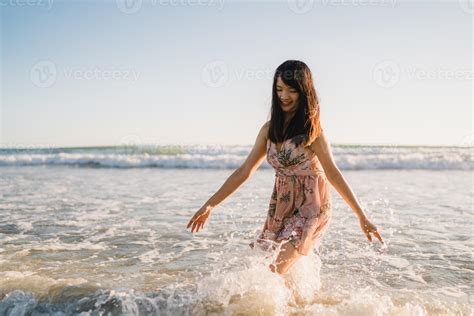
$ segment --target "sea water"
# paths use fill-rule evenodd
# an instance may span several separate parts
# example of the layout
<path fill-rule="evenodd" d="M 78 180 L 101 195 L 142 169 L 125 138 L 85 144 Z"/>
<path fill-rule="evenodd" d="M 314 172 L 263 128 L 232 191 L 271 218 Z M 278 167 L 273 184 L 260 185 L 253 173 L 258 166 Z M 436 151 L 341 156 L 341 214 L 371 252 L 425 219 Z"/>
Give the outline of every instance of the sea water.
<path fill-rule="evenodd" d="M 122 147 L 0 149 L 0 315 L 61 315 L 65 314 L 96 315 L 236 315 L 472 315 L 474 303 L 473 222 L 473 170 L 472 147 L 332 146 L 336 162 L 371 220 L 378 228 L 387 245 L 383 250 L 375 239 L 370 245 L 361 230 L 356 216 L 332 186 L 334 206 L 329 230 L 311 254 L 301 258 L 284 276 L 295 284 L 299 300 L 295 303 L 282 277 L 270 271 L 267 267 L 275 255 L 247 245 L 262 231 L 274 180 L 274 172 L 266 161 L 251 178 L 214 210 L 203 230 L 193 234 L 185 227 L 191 217 L 243 161 L 250 150 L 248 146 L 124 146 Z"/>

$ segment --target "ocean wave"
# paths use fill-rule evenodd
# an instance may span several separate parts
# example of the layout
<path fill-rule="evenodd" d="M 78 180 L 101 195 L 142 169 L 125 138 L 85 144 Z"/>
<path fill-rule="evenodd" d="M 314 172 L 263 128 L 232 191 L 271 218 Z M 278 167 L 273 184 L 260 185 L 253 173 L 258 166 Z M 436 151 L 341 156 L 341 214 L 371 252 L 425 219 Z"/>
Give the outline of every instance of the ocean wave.
<path fill-rule="evenodd" d="M 81 167 L 110 168 L 161 168 L 165 169 L 182 168 L 231 169 L 239 167 L 245 160 L 251 148 L 250 146 L 196 146 L 164 148 L 137 147 L 127 148 L 119 147 L 69 148 L 37 149 L 0 149 L 0 166 L 36 166 L 41 165 L 58 166 L 63 165 Z M 399 169 L 469 170 L 473 170 L 473 154 L 472 147 L 408 147 L 386 146 L 334 146 L 332 151 L 338 168 L 346 170 Z M 272 168 L 265 160 L 260 167 L 266 169 Z"/>

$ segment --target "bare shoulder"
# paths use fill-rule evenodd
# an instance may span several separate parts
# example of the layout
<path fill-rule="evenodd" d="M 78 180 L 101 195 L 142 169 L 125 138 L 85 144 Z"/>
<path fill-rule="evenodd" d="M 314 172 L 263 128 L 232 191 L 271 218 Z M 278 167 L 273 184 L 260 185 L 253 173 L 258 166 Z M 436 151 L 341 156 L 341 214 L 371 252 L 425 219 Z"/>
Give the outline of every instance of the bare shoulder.
<path fill-rule="evenodd" d="M 265 122 L 262 128 L 266 129 L 268 131 L 270 125 L 270 121 L 266 121 L 268 122 Z"/>
<path fill-rule="evenodd" d="M 310 148 L 312 151 L 316 153 L 327 145 L 329 145 L 324 129 L 322 129 L 320 135 L 311 143 Z"/>
<path fill-rule="evenodd" d="M 268 122 L 265 122 L 263 126 L 261 127 L 261 131 L 265 137 L 265 139 L 266 141 L 270 125 L 270 121 L 266 121 Z"/>

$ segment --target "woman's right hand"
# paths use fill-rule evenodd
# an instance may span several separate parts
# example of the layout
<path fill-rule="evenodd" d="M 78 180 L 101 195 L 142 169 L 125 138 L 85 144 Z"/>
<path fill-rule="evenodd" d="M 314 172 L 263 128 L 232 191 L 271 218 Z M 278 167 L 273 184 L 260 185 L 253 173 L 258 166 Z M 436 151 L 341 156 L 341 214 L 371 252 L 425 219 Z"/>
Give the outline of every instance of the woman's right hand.
<path fill-rule="evenodd" d="M 192 225 L 191 230 L 193 233 L 195 229 L 197 233 L 201 228 L 203 228 L 205 223 L 210 215 L 212 210 L 212 207 L 206 206 L 202 206 L 194 215 L 191 219 L 187 225 L 187 229 L 188 228 Z"/>
<path fill-rule="evenodd" d="M 374 234 L 375 237 L 379 239 L 380 243 L 385 247 L 385 243 L 382 238 L 376 226 L 372 223 L 371 224 L 370 220 L 366 217 L 365 216 L 359 219 L 360 226 L 363 232 L 366 236 L 369 242 L 371 243 L 372 241 L 372 237 L 370 233 Z"/>

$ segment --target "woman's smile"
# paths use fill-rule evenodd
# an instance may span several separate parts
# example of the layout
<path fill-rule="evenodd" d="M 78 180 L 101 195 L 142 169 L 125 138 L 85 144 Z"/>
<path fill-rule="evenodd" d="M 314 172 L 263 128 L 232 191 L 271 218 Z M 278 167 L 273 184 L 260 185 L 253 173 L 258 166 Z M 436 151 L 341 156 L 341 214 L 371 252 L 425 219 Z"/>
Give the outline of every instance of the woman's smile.
<path fill-rule="evenodd" d="M 299 98 L 299 94 L 295 88 L 287 85 L 283 82 L 280 76 L 279 76 L 276 83 L 276 87 L 278 98 L 281 108 L 286 113 L 294 112 L 296 110 L 297 104 Z"/>

